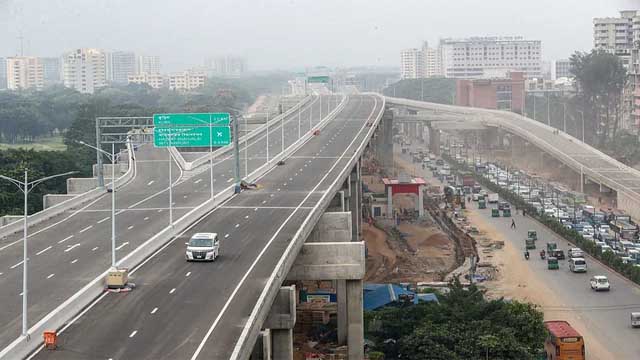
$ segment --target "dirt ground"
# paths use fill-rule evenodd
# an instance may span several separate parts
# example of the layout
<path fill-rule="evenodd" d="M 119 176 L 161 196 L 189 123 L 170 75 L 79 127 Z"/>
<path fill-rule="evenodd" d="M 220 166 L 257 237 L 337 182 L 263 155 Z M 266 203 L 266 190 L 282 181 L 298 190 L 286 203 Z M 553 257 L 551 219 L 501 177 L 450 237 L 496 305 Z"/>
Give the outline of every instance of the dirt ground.
<path fill-rule="evenodd" d="M 487 290 L 487 295 L 494 298 L 503 297 L 534 303 L 542 307 L 549 306 L 568 306 L 572 304 L 565 304 L 543 283 L 536 278 L 535 274 L 520 260 L 522 255 L 503 235 L 487 222 L 473 210 L 468 210 L 467 215 L 472 224 L 477 227 L 481 235 L 494 241 L 504 242 L 504 248 L 487 251 L 479 251 L 480 262 L 489 262 L 497 268 L 497 274 L 495 278 L 483 283 Z M 572 312 L 554 312 L 553 316 L 557 318 L 558 316 L 570 322 L 585 338 L 589 339 L 589 354 L 591 359 L 610 359 L 614 358 L 598 340 L 596 336 L 591 335 L 583 321 Z"/>

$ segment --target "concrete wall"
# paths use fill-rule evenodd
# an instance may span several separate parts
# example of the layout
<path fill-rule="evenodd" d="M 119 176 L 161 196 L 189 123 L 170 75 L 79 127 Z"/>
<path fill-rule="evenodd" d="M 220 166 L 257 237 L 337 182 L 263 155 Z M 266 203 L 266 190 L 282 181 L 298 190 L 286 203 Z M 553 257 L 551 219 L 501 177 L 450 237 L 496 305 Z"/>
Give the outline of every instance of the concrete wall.
<path fill-rule="evenodd" d="M 77 195 L 69 194 L 47 194 L 43 196 L 43 208 L 46 209 L 48 208 L 56 205 L 72 198 L 76 196 Z"/>
<path fill-rule="evenodd" d="M 352 235 L 351 214 L 350 212 L 327 212 L 329 213 L 324 213 L 307 239 L 305 243 L 324 242 L 341 242 L 346 240 L 343 239 L 348 239 L 346 241 L 350 241 Z"/>
<path fill-rule="evenodd" d="M 67 194 L 80 194 L 91 190 L 97 187 L 98 183 L 97 178 L 67 178 Z M 106 182 L 106 176 L 105 179 Z"/>
<path fill-rule="evenodd" d="M 126 162 L 122 162 L 115 165 L 116 178 L 117 177 L 126 172 L 128 169 L 128 165 Z M 110 164 L 103 164 L 103 170 L 105 177 L 106 178 L 110 178 L 112 169 L 111 170 L 112 165 Z M 98 176 L 97 171 L 97 164 L 93 164 L 92 169 L 94 178 Z"/>
<path fill-rule="evenodd" d="M 4 226 L 14 222 L 18 221 L 23 218 L 23 216 L 17 215 L 6 215 L 1 217 L 0 218 L 0 226 Z"/>

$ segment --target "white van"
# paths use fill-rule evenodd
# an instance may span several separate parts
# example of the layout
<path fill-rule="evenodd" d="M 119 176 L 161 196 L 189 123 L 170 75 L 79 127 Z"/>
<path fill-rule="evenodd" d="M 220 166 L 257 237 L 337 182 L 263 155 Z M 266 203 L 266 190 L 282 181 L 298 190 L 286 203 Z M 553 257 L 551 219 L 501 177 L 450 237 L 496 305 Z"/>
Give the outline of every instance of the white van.
<path fill-rule="evenodd" d="M 187 261 L 213 261 L 219 256 L 219 241 L 217 233 L 196 233 L 191 238 L 189 242 L 184 244 L 187 245 L 185 256 Z"/>
<path fill-rule="evenodd" d="M 569 258 L 569 270 L 575 273 L 580 272 L 586 272 L 587 270 L 587 266 L 586 262 L 584 258 Z"/>

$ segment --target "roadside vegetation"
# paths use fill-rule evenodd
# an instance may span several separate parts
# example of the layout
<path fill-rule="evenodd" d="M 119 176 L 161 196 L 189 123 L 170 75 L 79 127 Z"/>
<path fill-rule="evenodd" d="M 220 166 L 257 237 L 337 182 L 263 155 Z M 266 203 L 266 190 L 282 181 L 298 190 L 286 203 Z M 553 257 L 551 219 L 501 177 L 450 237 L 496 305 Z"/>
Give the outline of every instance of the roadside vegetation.
<path fill-rule="evenodd" d="M 439 302 L 412 304 L 400 304 L 365 313 L 366 338 L 374 342 L 373 355 L 386 360 L 403 359 L 419 360 L 424 359 L 537 359 L 542 352 L 546 333 L 543 322 L 543 314 L 535 305 L 501 299 L 489 300 L 485 297 L 484 292 L 474 285 L 464 288 L 456 278 L 450 285 L 450 292 L 437 294 Z"/>

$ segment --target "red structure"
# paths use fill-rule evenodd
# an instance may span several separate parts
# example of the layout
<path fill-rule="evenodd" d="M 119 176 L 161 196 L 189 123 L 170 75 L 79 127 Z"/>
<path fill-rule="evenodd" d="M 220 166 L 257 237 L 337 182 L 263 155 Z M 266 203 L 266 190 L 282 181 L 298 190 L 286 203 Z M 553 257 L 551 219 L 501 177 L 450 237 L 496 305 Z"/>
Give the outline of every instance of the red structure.
<path fill-rule="evenodd" d="M 393 215 L 393 204 L 392 199 L 394 194 L 407 193 L 417 194 L 418 199 L 416 206 L 416 210 L 418 210 L 420 216 L 423 216 L 424 211 L 423 200 L 423 192 L 424 186 L 428 183 L 422 178 L 412 178 L 408 181 L 401 181 L 397 179 L 382 178 L 385 187 L 385 191 L 387 195 L 387 216 L 391 218 Z"/>
<path fill-rule="evenodd" d="M 509 78 L 497 79 L 456 80 L 456 105 L 505 110 L 521 113 L 523 109 L 524 83 L 524 72 L 509 72 Z"/>

